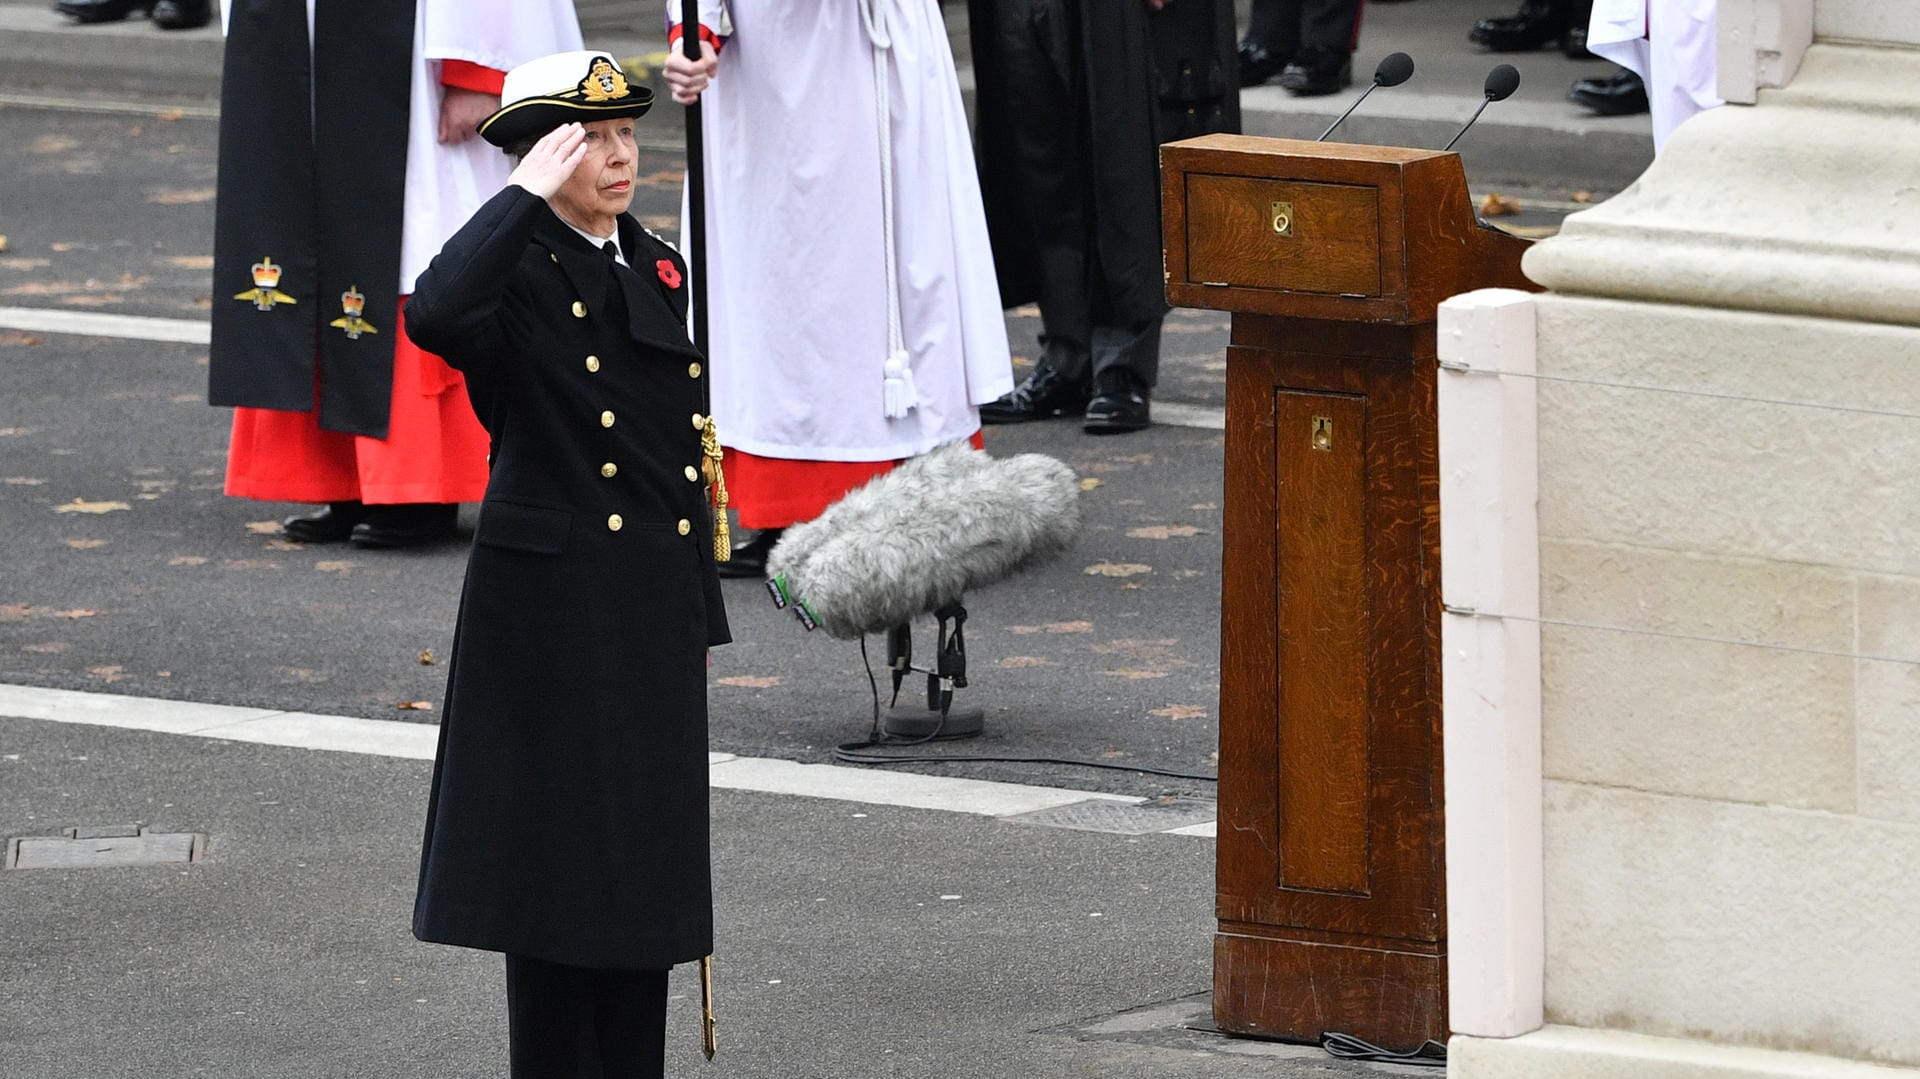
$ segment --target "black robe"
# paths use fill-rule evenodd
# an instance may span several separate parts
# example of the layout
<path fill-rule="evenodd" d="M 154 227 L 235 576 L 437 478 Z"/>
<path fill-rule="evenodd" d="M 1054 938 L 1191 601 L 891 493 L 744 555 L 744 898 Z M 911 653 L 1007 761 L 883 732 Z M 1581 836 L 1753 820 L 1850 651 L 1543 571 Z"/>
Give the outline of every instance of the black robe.
<path fill-rule="evenodd" d="M 481 207 L 419 278 L 407 311 L 409 336 L 465 374 L 474 408 L 494 439 L 493 466 L 463 589 L 425 835 L 414 928 L 418 938 L 595 968 L 657 969 L 710 954 L 712 941 L 705 650 L 730 639 L 711 550 L 710 518 L 700 473 L 701 356 L 687 340 L 685 265 L 674 251 L 622 217 L 619 237 L 633 270 L 620 268 L 522 188 L 510 187 Z"/>
<path fill-rule="evenodd" d="M 1035 189 L 1020 165 L 1017 124 L 1038 119 L 1019 116 L 1006 91 L 1022 81 L 1060 83 L 1075 103 L 1072 113 L 1037 121 L 1057 125 L 1059 140 L 1079 143 L 1083 161 L 1085 215 L 1091 223 L 1091 291 L 1105 323 L 1134 325 L 1165 313 L 1158 160 L 1160 141 L 1239 126 L 1231 3 L 1191 0 L 1151 14 L 1142 0 L 969 0 L 969 25 L 977 88 L 977 157 L 989 232 L 1005 307 L 1038 301 L 1040 265 L 1030 216 L 1066 193 Z M 1047 42 L 1048 64 L 1031 68 L 1007 59 L 998 39 L 1006 26 L 1024 24 L 1037 39 Z"/>

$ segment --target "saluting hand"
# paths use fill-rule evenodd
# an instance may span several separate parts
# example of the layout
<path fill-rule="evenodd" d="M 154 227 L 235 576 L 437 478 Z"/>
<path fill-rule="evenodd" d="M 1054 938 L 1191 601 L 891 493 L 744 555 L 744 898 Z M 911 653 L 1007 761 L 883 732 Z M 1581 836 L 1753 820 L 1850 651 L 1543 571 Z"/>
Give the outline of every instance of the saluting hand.
<path fill-rule="evenodd" d="M 550 199 L 564 184 L 586 155 L 585 131 L 581 123 L 568 123 L 550 132 L 538 140 L 510 175 L 508 181 L 544 199 Z"/>

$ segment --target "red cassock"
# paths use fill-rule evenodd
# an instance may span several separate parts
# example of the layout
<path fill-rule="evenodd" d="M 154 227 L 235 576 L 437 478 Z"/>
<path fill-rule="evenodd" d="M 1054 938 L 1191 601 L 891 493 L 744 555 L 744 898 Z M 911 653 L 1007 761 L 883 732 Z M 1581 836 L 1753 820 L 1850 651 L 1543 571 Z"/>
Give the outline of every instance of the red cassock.
<path fill-rule="evenodd" d="M 728 448 L 723 464 L 730 499 L 738 508 L 739 526 L 754 530 L 781 528 L 813 519 L 848 492 L 891 470 L 899 461 L 855 462 L 801 460 L 764 457 Z M 970 440 L 976 449 L 984 449 L 982 433 L 976 430 Z"/>

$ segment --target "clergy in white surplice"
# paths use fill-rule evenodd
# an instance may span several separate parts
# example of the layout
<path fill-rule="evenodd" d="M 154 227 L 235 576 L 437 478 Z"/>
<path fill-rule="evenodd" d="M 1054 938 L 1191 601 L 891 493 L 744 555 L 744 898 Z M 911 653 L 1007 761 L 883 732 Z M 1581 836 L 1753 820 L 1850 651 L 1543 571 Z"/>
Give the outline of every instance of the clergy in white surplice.
<path fill-rule="evenodd" d="M 1656 152 L 1663 147 L 1674 129 L 1698 112 L 1722 104 L 1716 85 L 1716 0 L 1668 0 L 1659 4 L 1646 0 L 1594 0 L 1587 42 L 1590 50 L 1639 74 L 1647 88 Z"/>
<path fill-rule="evenodd" d="M 944 21 L 935 0 L 708 0 L 700 5 L 701 39 L 718 54 L 710 68 L 683 61 L 679 0 L 666 0 L 675 58 L 667 73 L 679 99 L 692 78 L 704 113 L 707 263 L 713 415 L 725 449 L 727 485 L 744 527 L 763 530 L 721 567 L 734 576 L 756 575 L 781 528 L 814 517 L 837 498 L 901 460 L 980 433 L 978 407 L 1013 388 L 1007 339 L 966 120 Z"/>

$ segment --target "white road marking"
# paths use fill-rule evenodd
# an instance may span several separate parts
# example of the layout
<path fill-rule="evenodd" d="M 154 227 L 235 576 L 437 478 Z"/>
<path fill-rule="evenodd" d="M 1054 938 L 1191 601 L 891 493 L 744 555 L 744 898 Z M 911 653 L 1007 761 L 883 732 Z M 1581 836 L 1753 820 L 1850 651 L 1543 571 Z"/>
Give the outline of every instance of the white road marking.
<path fill-rule="evenodd" d="M 113 727 L 219 740 L 430 761 L 436 752 L 438 725 L 325 715 L 13 685 L 0 685 L 0 716 L 52 722 Z M 709 755 L 710 782 L 714 788 L 1003 817 L 1090 800 L 1140 804 L 1144 799 L 1105 793 L 958 778 L 713 753 Z M 1214 836 L 1213 823 L 1168 829 L 1165 834 Z"/>
<path fill-rule="evenodd" d="M 28 331 L 204 345 L 210 343 L 210 322 L 202 319 L 174 319 L 35 308 L 0 307 L 0 328 Z"/>

